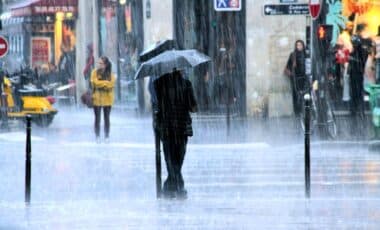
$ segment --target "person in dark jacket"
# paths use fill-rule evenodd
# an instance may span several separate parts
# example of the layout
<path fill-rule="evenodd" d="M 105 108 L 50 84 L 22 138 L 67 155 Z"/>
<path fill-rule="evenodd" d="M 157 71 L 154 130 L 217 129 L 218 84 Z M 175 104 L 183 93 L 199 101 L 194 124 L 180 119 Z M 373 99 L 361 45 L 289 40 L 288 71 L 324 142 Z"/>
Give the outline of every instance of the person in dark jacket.
<path fill-rule="evenodd" d="M 60 81 L 64 84 L 68 84 L 70 79 L 72 80 L 75 79 L 75 57 L 74 52 L 69 50 L 69 48 L 68 48 L 63 45 L 61 47 L 61 51 L 62 53 L 59 60 L 58 66 L 58 70 L 60 78 Z"/>
<path fill-rule="evenodd" d="M 197 112 L 197 104 L 195 99 L 192 85 L 190 81 L 183 78 L 181 72 L 177 71 L 172 72 L 174 73 L 166 74 L 154 81 L 154 87 L 157 98 L 157 124 L 161 140 L 163 144 L 164 154 L 167 168 L 168 176 L 164 183 L 163 192 L 166 197 L 180 197 L 184 198 L 187 196 L 187 192 L 184 187 L 184 182 L 181 171 L 185 155 L 188 136 L 192 136 L 191 117 L 190 112 Z"/>
<path fill-rule="evenodd" d="M 305 43 L 301 40 L 296 40 L 294 50 L 290 55 L 287 62 L 285 70 L 285 74 L 290 77 L 292 88 L 293 104 L 294 112 L 297 116 L 301 113 L 302 106 L 298 97 L 299 91 L 304 91 L 307 85 L 306 69 L 305 64 L 306 56 Z"/>
<path fill-rule="evenodd" d="M 83 71 L 84 79 L 85 77 L 86 82 L 89 81 L 89 80 L 91 76 L 91 71 L 94 67 L 94 63 L 95 63 L 94 59 L 93 44 L 89 44 L 88 46 L 87 44 L 87 54 L 86 63 L 85 67 Z"/>
<path fill-rule="evenodd" d="M 350 66 L 349 70 L 350 80 L 350 84 L 351 104 L 350 102 L 351 115 L 354 116 L 358 115 L 360 117 L 364 117 L 364 104 L 363 97 L 364 93 L 363 86 L 363 79 L 367 54 L 363 48 L 362 44 L 362 40 L 360 36 L 354 35 L 352 38 L 353 50 L 350 56 L 349 66 Z"/>

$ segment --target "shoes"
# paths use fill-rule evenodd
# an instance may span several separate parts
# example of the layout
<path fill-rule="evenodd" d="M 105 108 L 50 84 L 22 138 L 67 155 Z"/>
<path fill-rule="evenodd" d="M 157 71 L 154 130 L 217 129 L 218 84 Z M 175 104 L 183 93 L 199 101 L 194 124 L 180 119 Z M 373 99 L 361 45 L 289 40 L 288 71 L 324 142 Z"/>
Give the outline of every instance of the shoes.
<path fill-rule="evenodd" d="M 101 141 L 100 137 L 96 137 L 96 143 L 99 144 L 101 143 Z"/>
<path fill-rule="evenodd" d="M 108 137 L 106 137 L 104 141 L 105 141 L 106 144 L 109 144 L 110 142 L 110 138 Z"/>
<path fill-rule="evenodd" d="M 182 189 L 178 191 L 164 190 L 163 191 L 162 196 L 163 194 L 163 198 L 168 199 L 187 199 L 187 191 L 184 189 Z"/>
<path fill-rule="evenodd" d="M 187 197 L 187 190 L 183 189 L 180 189 L 180 190 L 176 192 L 176 197 L 180 199 L 186 199 Z"/>
<path fill-rule="evenodd" d="M 163 190 L 162 194 L 163 196 L 163 198 L 168 199 L 174 199 L 176 196 L 176 192 L 174 191 Z"/>

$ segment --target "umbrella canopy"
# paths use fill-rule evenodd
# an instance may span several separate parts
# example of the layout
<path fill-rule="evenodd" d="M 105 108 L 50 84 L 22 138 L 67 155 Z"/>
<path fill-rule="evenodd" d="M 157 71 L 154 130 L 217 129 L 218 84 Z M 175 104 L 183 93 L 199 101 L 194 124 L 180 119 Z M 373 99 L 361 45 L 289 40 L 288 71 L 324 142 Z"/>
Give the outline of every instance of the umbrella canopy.
<path fill-rule="evenodd" d="M 147 61 L 152 58 L 163 52 L 167 50 L 171 50 L 176 48 L 176 44 L 174 40 L 167 39 L 165 40 L 159 41 L 159 42 L 140 53 L 139 57 L 139 61 L 142 62 Z"/>
<path fill-rule="evenodd" d="M 211 61 L 210 57 L 196 50 L 192 49 L 193 50 L 174 50 L 166 51 L 143 63 L 141 65 L 137 71 L 134 79 L 137 79 L 148 76 L 159 76 L 163 75 L 167 73 L 171 73 L 175 69 L 179 70 L 187 68 L 191 68 L 204 63 Z"/>

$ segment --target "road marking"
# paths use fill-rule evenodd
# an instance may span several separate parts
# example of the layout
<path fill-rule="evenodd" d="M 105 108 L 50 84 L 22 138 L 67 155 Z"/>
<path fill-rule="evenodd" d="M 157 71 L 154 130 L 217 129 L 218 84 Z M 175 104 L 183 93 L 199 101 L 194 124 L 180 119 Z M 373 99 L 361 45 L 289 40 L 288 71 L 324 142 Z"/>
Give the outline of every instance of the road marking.
<path fill-rule="evenodd" d="M 192 150 L 203 149 L 226 149 L 230 150 L 241 149 L 266 149 L 270 148 L 270 145 L 266 143 L 262 142 L 258 142 L 256 143 L 252 143 L 230 144 L 188 144 L 188 149 Z M 121 142 L 111 143 L 113 142 L 106 144 L 107 143 L 102 143 L 98 144 L 94 142 L 90 142 L 86 141 L 88 142 L 70 142 L 64 143 L 64 145 L 69 146 L 95 147 L 123 147 L 127 148 L 148 149 L 153 149 L 155 148 L 154 144 L 148 143 L 129 143 Z"/>
<path fill-rule="evenodd" d="M 8 141 L 13 142 L 25 142 L 26 140 L 26 134 L 23 132 L 11 132 L 7 133 L 4 133 L 0 134 L 0 140 Z M 43 141 L 47 139 L 40 137 L 31 135 L 31 141 Z"/>

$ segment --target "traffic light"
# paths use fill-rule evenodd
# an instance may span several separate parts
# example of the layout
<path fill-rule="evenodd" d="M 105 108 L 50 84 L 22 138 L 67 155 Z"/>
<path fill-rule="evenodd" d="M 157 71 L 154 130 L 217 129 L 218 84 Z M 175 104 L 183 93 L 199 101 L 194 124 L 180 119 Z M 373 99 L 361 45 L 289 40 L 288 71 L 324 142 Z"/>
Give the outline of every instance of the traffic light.
<path fill-rule="evenodd" d="M 323 48 L 329 48 L 329 45 L 332 39 L 333 33 L 333 27 L 332 25 L 320 24 L 317 28 L 317 38 L 320 42 Z"/>

